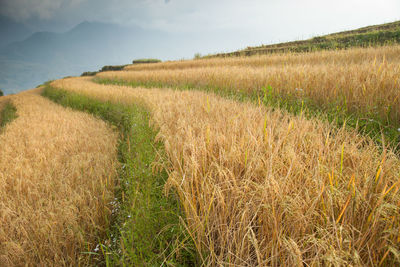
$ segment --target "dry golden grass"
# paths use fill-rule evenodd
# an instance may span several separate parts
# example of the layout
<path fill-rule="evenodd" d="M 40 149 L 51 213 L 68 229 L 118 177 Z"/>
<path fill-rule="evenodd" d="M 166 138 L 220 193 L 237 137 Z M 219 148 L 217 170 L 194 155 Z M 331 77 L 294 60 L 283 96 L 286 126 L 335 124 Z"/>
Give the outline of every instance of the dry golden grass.
<path fill-rule="evenodd" d="M 400 125 L 400 46 L 362 49 L 354 49 L 342 51 L 327 51 L 304 54 L 291 54 L 249 57 L 171 62 L 147 65 L 125 67 L 131 71 L 103 72 L 96 75 L 100 78 L 147 84 L 163 84 L 167 86 L 186 86 L 238 91 L 251 94 L 256 93 L 263 95 L 262 88 L 272 87 L 274 94 L 279 95 L 284 98 L 287 96 L 312 99 L 319 106 L 331 106 L 362 114 L 370 118 L 377 118 L 383 121 L 390 121 Z"/>
<path fill-rule="evenodd" d="M 153 64 L 128 65 L 123 70 L 133 70 L 137 71 L 150 70 L 172 70 L 192 68 L 207 67 L 234 66 L 270 67 L 273 66 L 297 65 L 312 64 L 323 64 L 332 63 L 340 65 L 341 64 L 355 64 L 362 63 L 366 61 L 375 61 L 375 57 L 378 62 L 381 62 L 385 56 L 385 60 L 389 63 L 400 62 L 400 46 L 385 46 L 381 47 L 361 48 L 354 48 L 346 50 L 334 51 L 330 50 L 308 53 L 288 53 L 265 55 L 258 55 L 247 57 L 238 57 L 216 58 L 193 60 L 171 61 Z"/>
<path fill-rule="evenodd" d="M 51 85 L 102 100 L 130 103 L 139 99 L 147 104 L 152 112 L 152 121 L 159 129 L 158 137 L 164 141 L 165 149 L 170 161 L 169 178 L 165 189 L 174 188 L 178 193 L 186 215 L 186 224 L 205 265 L 228 265 L 237 266 L 260 265 L 285 266 L 304 265 L 323 266 L 399 264 L 400 213 L 400 160 L 389 150 L 380 151 L 370 139 L 360 136 L 353 131 L 337 129 L 326 123 L 287 114 L 278 110 L 273 111 L 262 106 L 257 107 L 248 103 L 239 103 L 197 91 L 175 91 L 167 89 L 149 89 L 99 85 L 91 82 L 87 77 L 54 81 Z"/>
<path fill-rule="evenodd" d="M 17 109 L 18 118 L 9 124 L 0 136 L 0 266 L 75 266 L 88 264 L 89 256 L 81 253 L 93 250 L 93 246 L 106 225 L 107 210 L 105 204 L 112 198 L 113 182 L 115 174 L 117 136 L 105 123 L 86 114 L 65 109 L 37 95 L 35 90 L 12 96 L 11 100 Z"/>

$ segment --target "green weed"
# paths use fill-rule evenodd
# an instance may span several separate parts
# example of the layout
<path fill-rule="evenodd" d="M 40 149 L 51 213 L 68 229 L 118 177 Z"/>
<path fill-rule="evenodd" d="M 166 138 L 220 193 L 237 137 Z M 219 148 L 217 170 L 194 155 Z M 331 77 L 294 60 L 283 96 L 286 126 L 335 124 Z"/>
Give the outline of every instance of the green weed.
<path fill-rule="evenodd" d="M 3 128 L 9 123 L 18 117 L 17 114 L 17 110 L 15 106 L 10 102 L 8 102 L 0 112 L 0 129 Z"/>

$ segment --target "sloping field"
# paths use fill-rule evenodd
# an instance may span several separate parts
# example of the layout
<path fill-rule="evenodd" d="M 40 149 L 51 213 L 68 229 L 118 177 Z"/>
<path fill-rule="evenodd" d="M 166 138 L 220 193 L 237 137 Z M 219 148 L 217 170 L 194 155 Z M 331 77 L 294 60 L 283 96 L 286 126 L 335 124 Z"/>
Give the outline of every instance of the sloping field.
<path fill-rule="evenodd" d="M 233 52 L 206 56 L 209 57 L 247 56 L 259 54 L 266 54 L 286 52 L 306 52 L 331 49 L 331 50 L 344 49 L 354 47 L 367 47 L 391 44 L 400 44 L 400 21 L 396 21 L 394 22 L 377 25 L 373 25 L 353 30 L 339 32 L 321 36 L 317 36 L 311 39 L 295 41 L 268 45 L 264 45 L 256 47 L 248 47 L 245 49 Z"/>
<path fill-rule="evenodd" d="M 103 122 L 89 115 L 65 109 L 37 95 L 36 91 L 30 91 L 10 97 L 17 110 L 18 118 L 8 124 L 0 138 L 0 266 L 59 266 L 68 265 L 75 266 L 88 264 L 90 255 L 83 252 L 93 250 L 98 238 L 104 230 L 109 212 L 105 206 L 110 200 L 114 183 L 116 158 L 116 134 Z"/>
<path fill-rule="evenodd" d="M 330 63 L 339 65 L 352 63 L 353 64 L 362 63 L 366 61 L 373 63 L 376 59 L 377 63 L 382 62 L 384 57 L 387 63 L 400 62 L 400 57 L 399 46 L 384 46 L 386 47 L 355 48 L 347 50 L 335 51 L 323 51 L 311 53 L 286 53 L 267 55 L 258 55 L 247 57 L 237 57 L 215 58 L 191 60 L 169 61 L 152 64 L 139 64 L 127 65 L 123 70 L 134 70 L 138 71 L 145 70 L 170 70 L 205 67 L 231 66 L 264 67 L 276 66 L 283 67 L 287 65 L 324 64 Z"/>
<path fill-rule="evenodd" d="M 148 89 L 94 84 L 89 78 L 74 78 L 55 81 L 52 86 L 103 100 L 129 104 L 139 99 L 145 102 L 152 112 L 152 121 L 159 130 L 158 137 L 163 140 L 170 163 L 169 176 L 165 189 L 174 188 L 178 194 L 186 215 L 186 223 L 199 255 L 205 265 L 233 265 L 237 266 L 258 265 L 290 266 L 297 265 L 360 265 L 399 264 L 400 221 L 399 212 L 400 161 L 389 149 L 380 149 L 368 138 L 360 136 L 354 131 L 338 129 L 327 123 L 288 114 L 278 109 L 274 111 L 263 106 L 236 102 L 198 91 L 176 91 L 168 89 Z"/>
<path fill-rule="evenodd" d="M 267 101 L 272 101 L 289 110 L 295 106 L 314 107 L 328 114 L 341 113 L 359 120 L 357 124 L 363 125 L 373 123 L 389 128 L 397 129 L 400 125 L 400 46 L 394 47 L 372 48 L 363 50 L 357 49 L 335 52 L 324 52 L 296 55 L 279 55 L 256 57 L 246 57 L 231 59 L 216 59 L 134 66 L 126 67 L 127 71 L 101 73 L 96 76 L 99 82 L 124 82 L 133 86 L 175 87 L 197 89 L 245 95 Z"/>

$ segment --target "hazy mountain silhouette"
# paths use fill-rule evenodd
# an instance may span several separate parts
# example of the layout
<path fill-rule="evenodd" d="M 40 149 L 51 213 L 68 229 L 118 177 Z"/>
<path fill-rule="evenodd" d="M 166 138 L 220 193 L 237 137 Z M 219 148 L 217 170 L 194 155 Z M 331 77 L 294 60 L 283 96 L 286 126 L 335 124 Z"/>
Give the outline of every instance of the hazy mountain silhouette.
<path fill-rule="evenodd" d="M 15 22 L 14 21 L 3 16 L 0 16 L 0 47 L 3 47 L 11 43 L 18 41 L 20 41 L 26 38 L 33 33 L 33 30 L 29 28 L 23 24 Z"/>
<path fill-rule="evenodd" d="M 139 28 L 128 28 L 117 25 L 95 22 L 83 22 L 65 33 L 43 32 L 37 32 L 22 41 L 14 42 L 0 49 L 0 86 L 6 93 L 10 93 L 30 88 L 50 79 L 54 79 L 69 75 L 78 75 L 84 71 L 100 69 L 103 65 L 116 64 L 127 64 L 134 58 L 152 56 L 152 48 L 145 43 L 158 43 L 163 37 L 163 33 L 145 31 Z"/>
<path fill-rule="evenodd" d="M 184 57 L 192 57 L 196 52 L 207 51 L 216 52 L 213 47 L 229 47 L 229 41 L 225 40 L 224 35 L 229 33 L 214 32 L 206 35 L 194 32 L 183 34 L 174 34 L 153 30 L 145 30 L 138 27 L 127 27 L 106 23 L 84 21 L 65 33 L 43 32 L 37 32 L 32 34 L 24 40 L 11 43 L 0 49 L 0 88 L 7 94 L 16 92 L 34 87 L 46 81 L 72 75 L 76 76 L 85 71 L 94 71 L 100 69 L 103 65 L 127 64 L 136 58 L 143 58 L 178 59 Z M 235 36 L 239 39 L 240 35 L 235 32 Z"/>

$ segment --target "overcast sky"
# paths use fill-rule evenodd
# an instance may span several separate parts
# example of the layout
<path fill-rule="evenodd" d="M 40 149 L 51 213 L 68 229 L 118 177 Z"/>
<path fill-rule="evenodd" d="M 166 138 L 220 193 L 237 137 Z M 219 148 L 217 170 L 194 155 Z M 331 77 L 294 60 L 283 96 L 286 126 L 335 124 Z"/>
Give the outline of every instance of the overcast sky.
<path fill-rule="evenodd" d="M 232 38 L 232 48 L 242 48 L 248 45 L 257 45 L 306 38 L 322 34 L 376 24 L 400 20 L 400 0 L 301 0 L 200 0 L 196 1 L 192 0 L 0 0 L 0 14 L 31 26 L 36 30 L 65 31 L 85 20 L 117 23 L 123 25 L 136 25 L 145 28 L 156 29 L 169 32 L 206 34 L 210 31 L 225 33 L 228 40 Z M 234 36 L 235 32 L 244 38 L 238 41 Z"/>

